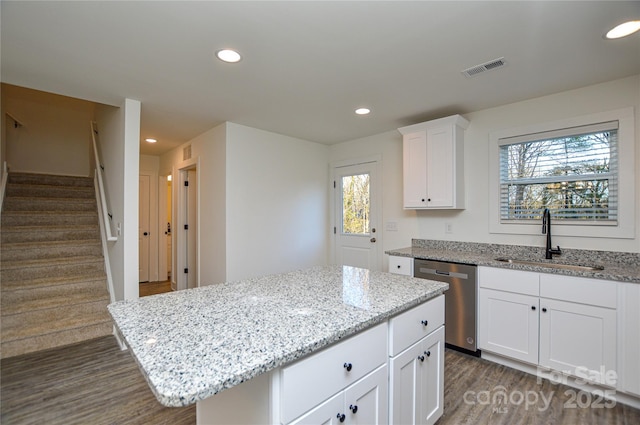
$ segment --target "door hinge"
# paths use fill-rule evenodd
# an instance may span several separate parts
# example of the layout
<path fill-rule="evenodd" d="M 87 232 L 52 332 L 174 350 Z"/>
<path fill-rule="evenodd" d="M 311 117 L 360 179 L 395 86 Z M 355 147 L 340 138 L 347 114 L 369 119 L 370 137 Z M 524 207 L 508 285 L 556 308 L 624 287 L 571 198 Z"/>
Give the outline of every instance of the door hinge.
<path fill-rule="evenodd" d="M 184 230 L 188 230 L 188 224 L 185 224 L 184 226 Z"/>
<path fill-rule="evenodd" d="M 184 268 L 184 273 L 187 274 L 188 274 L 188 268 Z"/>
<path fill-rule="evenodd" d="M 185 181 L 184 184 L 185 188 L 187 186 L 189 186 L 189 182 L 187 181 Z"/>
<path fill-rule="evenodd" d="M 336 186 L 336 182 L 334 179 L 333 183 L 333 187 L 335 190 Z"/>
<path fill-rule="evenodd" d="M 334 225 L 333 232 L 335 235 L 337 233 L 337 229 Z"/>

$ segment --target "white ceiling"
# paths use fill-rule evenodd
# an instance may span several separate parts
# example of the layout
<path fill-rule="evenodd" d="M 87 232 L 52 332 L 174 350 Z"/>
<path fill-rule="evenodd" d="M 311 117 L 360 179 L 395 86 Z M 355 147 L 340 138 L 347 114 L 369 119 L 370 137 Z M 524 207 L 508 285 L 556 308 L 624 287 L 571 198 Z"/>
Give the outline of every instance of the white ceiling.
<path fill-rule="evenodd" d="M 632 18 L 640 20 L 640 1 L 543 2 L 432 1 L 348 2 L 342 1 L 258 2 L 110 2 L 1 1 L 1 80 L 7 83 L 117 106 L 127 97 L 142 101 L 141 138 L 156 137 L 157 145 L 141 144 L 141 153 L 157 155 L 227 120 L 232 122 L 321 143 L 331 144 L 387 131 L 402 126 L 455 113 L 465 113 L 640 73 L 640 34 L 613 41 L 603 40 L 603 34 L 616 24 Z M 503 56 L 508 65 L 469 79 L 461 74 L 463 69 Z M 244 55 L 240 64 L 224 64 L 214 58 L 214 51 L 230 46 Z M 373 112 L 365 117 L 352 113 L 356 107 L 368 106 Z"/>

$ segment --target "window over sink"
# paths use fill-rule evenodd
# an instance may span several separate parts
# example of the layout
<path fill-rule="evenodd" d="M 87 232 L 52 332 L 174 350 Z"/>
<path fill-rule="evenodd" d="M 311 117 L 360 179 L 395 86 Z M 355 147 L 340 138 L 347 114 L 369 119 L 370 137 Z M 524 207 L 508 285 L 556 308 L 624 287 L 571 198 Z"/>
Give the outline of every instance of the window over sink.
<path fill-rule="evenodd" d="M 617 224 L 617 201 L 618 159 L 617 150 L 618 120 L 603 123 L 499 139 L 500 149 L 500 218 L 501 222 L 541 220 L 543 209 L 549 208 L 555 220 L 580 223 L 593 222 L 613 225 Z"/>
<path fill-rule="evenodd" d="M 634 168 L 634 114 L 633 107 L 614 111 L 496 132 L 490 135 L 490 210 L 491 218 L 490 229 L 491 233 L 539 234 L 543 210 L 548 207 L 552 214 L 556 235 L 619 238 L 634 238 L 635 179 Z"/>

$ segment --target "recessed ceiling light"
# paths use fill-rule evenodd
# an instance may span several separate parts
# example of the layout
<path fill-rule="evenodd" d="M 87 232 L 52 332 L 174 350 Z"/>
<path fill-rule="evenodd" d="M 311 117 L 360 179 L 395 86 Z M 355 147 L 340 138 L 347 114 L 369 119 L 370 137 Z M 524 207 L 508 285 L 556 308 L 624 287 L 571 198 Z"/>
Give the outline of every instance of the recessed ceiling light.
<path fill-rule="evenodd" d="M 615 39 L 625 37 L 634 33 L 640 30 L 640 19 L 635 21 L 631 21 L 625 22 L 615 27 L 606 33 L 605 37 L 608 39 Z"/>
<path fill-rule="evenodd" d="M 237 51 L 229 49 L 224 49 L 217 52 L 216 51 L 216 56 L 221 60 L 228 63 L 235 63 L 240 61 L 241 60 L 241 56 Z"/>
<path fill-rule="evenodd" d="M 359 115 L 366 115 L 370 113 L 371 112 L 370 109 L 366 108 L 359 108 L 355 110 L 355 113 Z"/>
<path fill-rule="evenodd" d="M 150 138 L 146 138 L 145 141 L 149 143 L 156 143 L 157 141 L 156 139 Z"/>

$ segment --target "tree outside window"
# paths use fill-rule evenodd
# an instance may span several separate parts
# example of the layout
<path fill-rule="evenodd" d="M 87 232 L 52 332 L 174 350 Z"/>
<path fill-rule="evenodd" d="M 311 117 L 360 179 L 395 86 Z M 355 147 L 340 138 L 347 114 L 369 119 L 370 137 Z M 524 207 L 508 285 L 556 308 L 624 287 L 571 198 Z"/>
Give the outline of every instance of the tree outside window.
<path fill-rule="evenodd" d="M 541 220 L 543 208 L 549 208 L 557 219 L 568 221 L 600 221 L 617 220 L 617 154 L 617 125 L 615 129 L 563 136 L 501 145 L 500 152 L 501 220 Z"/>
<path fill-rule="evenodd" d="M 346 234 L 370 234 L 370 177 L 369 173 L 342 177 L 343 203 L 343 224 L 342 231 Z"/>

